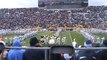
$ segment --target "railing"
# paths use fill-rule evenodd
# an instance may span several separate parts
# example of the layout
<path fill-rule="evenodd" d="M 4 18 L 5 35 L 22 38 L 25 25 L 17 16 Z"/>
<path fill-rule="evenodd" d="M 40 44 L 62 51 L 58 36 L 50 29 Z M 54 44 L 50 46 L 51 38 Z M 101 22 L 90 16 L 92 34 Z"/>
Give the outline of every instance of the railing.
<path fill-rule="evenodd" d="M 48 50 L 51 48 L 49 47 L 5 47 L 5 49 L 37 49 Z M 75 50 L 85 50 L 89 49 L 89 50 L 102 49 L 107 49 L 107 47 L 85 47 L 87 48 L 84 47 L 82 48 L 75 48 Z"/>
<path fill-rule="evenodd" d="M 50 48 L 51 47 L 5 47 L 5 49 L 40 49 L 44 50 L 45 54 L 45 60 L 49 60 L 48 59 L 47 53 Z M 86 47 L 82 48 L 75 48 L 75 50 L 88 50 L 86 49 L 91 50 L 100 49 L 98 50 L 103 49 L 107 49 L 107 47 L 91 47 L 85 48 Z"/>
<path fill-rule="evenodd" d="M 44 57 L 45 55 L 45 60 L 48 60 L 48 55 L 47 57 L 48 49 L 49 51 L 50 47 L 6 47 L 6 49 L 40 49 L 44 50 L 45 54 Z"/>

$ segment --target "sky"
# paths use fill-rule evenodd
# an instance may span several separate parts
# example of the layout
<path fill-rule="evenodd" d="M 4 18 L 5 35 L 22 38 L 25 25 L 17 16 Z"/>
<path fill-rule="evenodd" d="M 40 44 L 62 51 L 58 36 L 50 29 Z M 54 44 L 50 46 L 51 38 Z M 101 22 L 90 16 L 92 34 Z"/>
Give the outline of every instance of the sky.
<path fill-rule="evenodd" d="M 25 8 L 32 7 L 38 7 L 38 0 L 0 0 L 0 8 L 14 8 L 27 7 Z"/>
<path fill-rule="evenodd" d="M 89 6 L 97 6 L 106 5 L 107 7 L 107 0 L 89 0 L 88 3 L 89 1 Z"/>
<path fill-rule="evenodd" d="M 38 0 L 0 0 L 0 8 L 25 8 L 34 7 L 38 7 Z M 89 6 L 96 6 L 107 5 L 107 0 L 89 0 Z"/>

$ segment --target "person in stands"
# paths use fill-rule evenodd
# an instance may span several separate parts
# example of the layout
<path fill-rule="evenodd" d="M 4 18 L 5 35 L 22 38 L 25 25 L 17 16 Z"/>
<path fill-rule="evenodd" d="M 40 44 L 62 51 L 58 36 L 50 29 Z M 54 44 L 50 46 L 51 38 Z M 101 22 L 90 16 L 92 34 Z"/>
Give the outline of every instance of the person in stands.
<path fill-rule="evenodd" d="M 22 60 L 23 53 L 26 51 L 22 49 L 11 49 L 10 51 L 9 49 L 8 56 L 8 60 Z M 17 38 L 15 38 L 13 42 L 13 47 L 21 47 L 22 45 L 19 39 Z"/>
<path fill-rule="evenodd" d="M 96 60 L 96 54 L 94 50 L 80 50 L 77 55 L 76 60 Z M 92 47 L 92 41 L 90 40 L 86 40 L 88 41 L 84 42 L 84 46 L 86 46 L 83 48 L 87 48 L 87 49 L 91 47 Z"/>
<path fill-rule="evenodd" d="M 29 49 L 25 51 L 23 55 L 23 60 L 44 60 L 45 59 L 44 56 L 45 58 L 44 54 L 44 50 L 36 49 Z M 35 37 L 34 37 L 30 39 L 30 43 L 29 41 L 31 47 L 41 47 L 37 38 Z"/>
<path fill-rule="evenodd" d="M 3 46 L 4 48 L 5 46 L 5 42 L 4 41 L 0 41 L 0 60 L 5 60 L 5 59 L 4 55 L 6 55 L 7 53 L 8 52 L 4 50 Z M 4 54 L 4 52 L 6 52 L 6 53 Z"/>
<path fill-rule="evenodd" d="M 102 50 L 98 53 L 97 54 L 97 60 L 107 60 L 107 49 L 103 50 Z M 107 40 L 104 40 L 103 43 L 104 47 L 107 47 Z"/>

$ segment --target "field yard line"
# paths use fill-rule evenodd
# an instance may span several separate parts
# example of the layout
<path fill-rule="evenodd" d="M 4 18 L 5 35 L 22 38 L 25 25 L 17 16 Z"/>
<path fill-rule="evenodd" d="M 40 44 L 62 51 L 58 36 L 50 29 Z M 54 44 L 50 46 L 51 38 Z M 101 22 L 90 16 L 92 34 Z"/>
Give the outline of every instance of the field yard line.
<path fill-rule="evenodd" d="M 70 32 L 69 33 L 69 34 L 71 42 L 72 42 L 72 38 Z"/>

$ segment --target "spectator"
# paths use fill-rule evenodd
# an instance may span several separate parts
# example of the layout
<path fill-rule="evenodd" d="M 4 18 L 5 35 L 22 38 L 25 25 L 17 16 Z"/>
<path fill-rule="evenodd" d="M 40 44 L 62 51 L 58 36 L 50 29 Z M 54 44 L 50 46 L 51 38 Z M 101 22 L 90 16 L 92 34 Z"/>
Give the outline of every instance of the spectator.
<path fill-rule="evenodd" d="M 19 49 L 13 49 L 9 50 L 8 56 L 8 60 L 22 60 L 22 57 L 25 50 Z M 14 38 L 13 47 L 21 47 L 22 45 L 19 39 L 17 37 L 15 40 Z"/>
<path fill-rule="evenodd" d="M 97 60 L 107 60 L 107 50 L 104 50 L 100 51 L 97 55 Z M 104 46 L 107 47 L 107 40 L 104 40 L 103 43 Z"/>
<path fill-rule="evenodd" d="M 35 49 L 37 50 L 33 49 L 30 49 L 26 50 L 23 56 L 23 60 L 44 60 L 45 59 L 44 56 L 44 50 Z M 29 41 L 31 47 L 41 47 L 39 44 L 39 42 L 37 38 L 35 37 L 34 37 L 30 39 L 30 43 Z"/>
<path fill-rule="evenodd" d="M 80 24 L 80 25 L 84 25 L 84 27 L 94 27 L 92 28 L 96 27 L 101 24 L 105 22 L 102 21 L 104 21 L 103 19 L 107 20 L 106 19 L 106 14 L 107 16 L 106 12 L 107 8 L 106 6 L 89 6 L 89 7 L 78 9 L 80 8 L 74 9 L 73 8 L 70 10 L 48 10 L 36 8 L 21 8 L 15 9 L 17 8 L 9 9 L 0 9 L 0 28 L 3 29 L 11 29 L 26 28 L 31 28 L 37 26 L 44 28 L 48 28 L 52 27 L 56 28 L 56 26 L 59 27 L 74 27 Z M 107 27 L 107 25 L 104 26 Z"/>
<path fill-rule="evenodd" d="M 2 41 L 0 41 L 0 46 L 3 46 L 1 47 L 0 48 L 0 60 L 3 60 L 5 58 L 1 56 L 4 56 L 2 55 L 4 51 L 3 45 L 4 47 L 5 45 L 6 44 Z M 6 54 L 7 54 L 7 53 L 6 52 Z"/>
<path fill-rule="evenodd" d="M 94 50 L 80 50 L 78 53 L 77 58 L 75 59 L 80 60 L 96 60 L 96 52 L 95 54 Z M 89 49 L 87 48 L 92 47 L 92 43 L 91 40 L 87 40 L 84 44 L 85 48 Z"/>
<path fill-rule="evenodd" d="M 66 60 L 70 60 L 72 57 L 73 56 L 69 56 L 71 55 L 67 53 L 64 53 L 64 59 Z"/>

